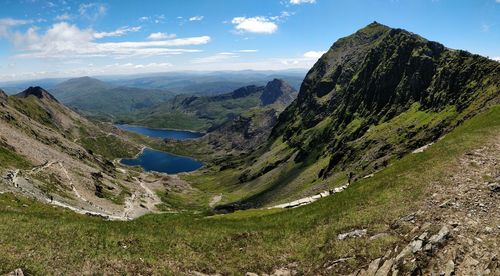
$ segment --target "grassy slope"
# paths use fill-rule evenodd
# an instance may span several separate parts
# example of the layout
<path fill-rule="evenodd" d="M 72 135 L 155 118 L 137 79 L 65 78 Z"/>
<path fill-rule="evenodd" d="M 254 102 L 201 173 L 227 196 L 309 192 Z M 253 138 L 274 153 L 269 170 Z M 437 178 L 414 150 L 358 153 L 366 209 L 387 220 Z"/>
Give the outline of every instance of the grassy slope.
<path fill-rule="evenodd" d="M 389 224 L 398 217 L 409 213 L 416 207 L 429 183 L 440 183 L 449 170 L 457 166 L 457 158 L 467 152 L 497 138 L 500 132 L 500 106 L 496 105 L 488 111 L 469 120 L 422 153 L 409 155 L 397 161 L 371 178 L 358 181 L 344 192 L 304 207 L 290 210 L 261 210 L 241 211 L 228 215 L 205 218 L 200 214 L 183 213 L 179 214 L 149 215 L 131 222 L 107 222 L 61 210 L 26 199 L 7 195 L 0 195 L 0 272 L 7 272 L 19 267 L 34 274 L 56 273 L 73 271 L 107 273 L 129 272 L 146 274 L 158 270 L 175 274 L 193 269 L 206 272 L 239 273 L 247 271 L 268 272 L 279 266 L 296 261 L 303 272 L 313 274 L 325 261 L 353 255 L 358 257 L 347 263 L 354 268 L 361 261 L 384 255 L 389 246 L 402 242 L 400 236 L 389 230 Z M 363 238 L 338 241 L 335 234 L 353 228 L 369 228 L 369 233 L 388 232 L 393 235 L 373 241 Z"/>

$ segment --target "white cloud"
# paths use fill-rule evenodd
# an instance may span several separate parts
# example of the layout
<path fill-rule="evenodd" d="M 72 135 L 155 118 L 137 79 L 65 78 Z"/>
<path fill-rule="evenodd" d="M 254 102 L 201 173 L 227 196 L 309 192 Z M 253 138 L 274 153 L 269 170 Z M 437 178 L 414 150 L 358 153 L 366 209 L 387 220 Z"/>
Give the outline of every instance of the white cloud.
<path fill-rule="evenodd" d="M 80 4 L 78 10 L 78 11 L 82 17 L 92 21 L 94 21 L 100 18 L 106 14 L 107 10 L 106 6 L 102 4 L 98 3 L 87 3 L 85 4 Z"/>
<path fill-rule="evenodd" d="M 60 22 L 52 25 L 45 33 L 39 34 L 37 28 L 30 28 L 24 33 L 17 32 L 8 35 L 8 37 L 21 52 L 17 57 L 26 58 L 70 58 L 93 57 L 105 57 L 122 58 L 138 56 L 144 56 L 177 55 L 182 53 L 199 52 L 201 50 L 193 49 L 188 49 L 170 48 L 177 47 L 207 44 L 210 40 L 209 36 L 190 37 L 155 41 L 123 42 L 111 42 L 103 43 L 95 42 L 96 39 L 107 36 L 115 36 L 124 34 L 135 29 L 123 28 L 110 33 L 96 32 L 91 29 L 80 29 L 74 25 L 71 25 L 65 22 Z"/>
<path fill-rule="evenodd" d="M 156 40 L 171 39 L 176 37 L 176 34 L 170 34 L 161 32 L 157 32 L 155 33 L 151 33 L 148 37 L 149 40 Z"/>
<path fill-rule="evenodd" d="M 236 52 L 245 53 L 254 53 L 259 51 L 255 49 L 245 49 L 243 50 L 239 50 Z"/>
<path fill-rule="evenodd" d="M 189 20 L 190 21 L 199 21 L 203 20 L 204 16 L 192 16 L 194 17 L 190 17 Z"/>
<path fill-rule="evenodd" d="M 492 57 L 491 59 L 496 61 L 499 62 L 500 62 L 500 56 L 498 57 Z M 498 0 L 496 1 L 500 3 L 500 0 Z"/>
<path fill-rule="evenodd" d="M 324 51 L 309 51 L 305 53 L 304 52 L 303 57 L 313 59 L 318 59 L 326 52 Z"/>
<path fill-rule="evenodd" d="M 214 63 L 222 61 L 239 57 L 239 56 L 234 53 L 228 52 L 222 52 L 214 55 L 196 59 L 192 60 L 191 64 L 192 63 L 196 64 L 207 63 Z"/>
<path fill-rule="evenodd" d="M 63 13 L 65 14 L 57 15 L 55 18 L 55 20 L 60 21 L 67 21 L 71 19 L 71 16 L 67 13 Z"/>
<path fill-rule="evenodd" d="M 96 32 L 94 33 L 94 37 L 98 39 L 106 37 L 116 37 L 125 35 L 127 33 L 132 32 L 136 32 L 140 30 L 142 28 L 139 26 L 135 26 L 137 27 L 122 27 L 114 31 L 110 32 Z"/>
<path fill-rule="evenodd" d="M 143 16 L 139 18 L 138 21 L 143 22 L 150 21 L 151 19 L 151 17 L 147 16 Z"/>
<path fill-rule="evenodd" d="M 236 30 L 243 32 L 271 34 L 277 31 L 278 25 L 270 19 L 266 17 L 262 16 L 258 16 L 254 17 L 236 17 L 232 19 L 231 23 L 235 25 Z"/>
<path fill-rule="evenodd" d="M 14 18 L 1 18 L 0 21 L 0 26 L 9 27 L 10 27 L 29 24 L 34 22 L 32 21 L 34 20 L 12 19 Z"/>
<path fill-rule="evenodd" d="M 298 5 L 302 4 L 307 3 L 311 4 L 316 3 L 316 0 L 290 0 L 290 4 L 294 5 Z M 500 1 L 500 0 L 496 0 L 499 1 Z"/>

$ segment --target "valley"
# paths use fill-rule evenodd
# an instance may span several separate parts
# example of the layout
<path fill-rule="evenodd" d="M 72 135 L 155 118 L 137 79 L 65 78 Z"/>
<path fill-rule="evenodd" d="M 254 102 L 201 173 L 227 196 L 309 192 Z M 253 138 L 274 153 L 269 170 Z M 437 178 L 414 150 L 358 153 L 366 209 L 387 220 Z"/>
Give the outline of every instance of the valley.
<path fill-rule="evenodd" d="M 452 49 L 408 31 L 374 22 L 337 41 L 317 60 L 298 86 L 298 72 L 186 73 L 100 79 L 88 77 L 50 81 L 51 90 L 33 85 L 12 96 L 0 91 L 0 274 L 20 269 L 24 275 L 66 274 L 199 275 L 495 275 L 500 273 L 499 251 L 500 215 L 500 62 L 465 51 Z"/>

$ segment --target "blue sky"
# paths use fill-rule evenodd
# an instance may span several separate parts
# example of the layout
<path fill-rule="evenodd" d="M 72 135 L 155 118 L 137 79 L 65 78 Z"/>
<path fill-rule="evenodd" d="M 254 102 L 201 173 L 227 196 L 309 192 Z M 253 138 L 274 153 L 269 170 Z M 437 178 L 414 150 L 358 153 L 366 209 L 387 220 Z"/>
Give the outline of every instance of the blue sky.
<path fill-rule="evenodd" d="M 254 69 L 259 70 L 276 70 L 296 68 L 309 68 L 326 49 L 339 38 L 350 34 L 374 21 L 393 27 L 403 28 L 432 40 L 438 41 L 452 48 L 462 49 L 496 59 L 500 58 L 500 0 L 183 0 L 101 1 L 39 0 L 0 0 L 0 80 L 8 80 L 112 74 L 127 74 L 170 71 L 199 70 L 209 71 Z"/>

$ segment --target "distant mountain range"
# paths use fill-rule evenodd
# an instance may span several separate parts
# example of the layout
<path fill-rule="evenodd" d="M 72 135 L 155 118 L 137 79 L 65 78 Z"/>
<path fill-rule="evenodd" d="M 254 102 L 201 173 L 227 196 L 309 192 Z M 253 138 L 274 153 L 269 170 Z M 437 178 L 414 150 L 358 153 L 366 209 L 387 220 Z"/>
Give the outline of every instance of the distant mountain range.
<path fill-rule="evenodd" d="M 225 94 L 244 86 L 254 85 L 263 86 L 270 80 L 274 78 L 281 78 L 289 82 L 292 87 L 298 89 L 305 73 L 299 70 L 277 71 L 249 71 L 198 72 L 161 73 L 132 76 L 105 76 L 97 78 L 85 77 L 66 79 L 49 79 L 28 81 L 6 82 L 0 84 L 8 94 L 14 94 L 29 86 L 43 86 L 47 89 L 60 101 L 66 105 L 75 109 L 88 116 L 108 121 L 113 121 L 141 110 L 145 110 L 168 100 L 177 95 L 188 95 L 205 96 Z"/>
<path fill-rule="evenodd" d="M 258 108 L 271 108 L 278 111 L 282 111 L 297 95 L 296 90 L 283 80 L 275 79 L 262 86 L 251 85 L 239 88 L 229 93 L 212 96 L 179 95 L 164 103 L 159 104 L 152 108 L 142 110 L 136 113 L 121 117 L 123 122 L 161 128 L 187 129 L 194 130 L 211 131 L 253 109 Z"/>
<path fill-rule="evenodd" d="M 109 120 L 120 114 L 126 114 L 144 108 L 148 108 L 165 101 L 173 97 L 174 93 L 166 90 L 154 89 L 146 89 L 122 86 L 115 86 L 109 83 L 88 77 L 82 77 L 68 80 L 58 84 L 51 90 L 55 97 L 68 106 L 76 109 L 85 114 Z"/>

